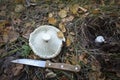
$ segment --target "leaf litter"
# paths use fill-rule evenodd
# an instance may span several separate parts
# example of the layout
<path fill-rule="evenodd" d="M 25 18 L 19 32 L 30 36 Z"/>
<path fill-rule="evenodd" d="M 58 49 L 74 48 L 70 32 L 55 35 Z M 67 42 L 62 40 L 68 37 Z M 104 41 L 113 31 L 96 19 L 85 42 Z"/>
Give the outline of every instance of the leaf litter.
<path fill-rule="evenodd" d="M 0 2 L 0 8 L 1 6 L 0 13 L 0 62 L 3 64 L 0 64 L 0 79 L 3 80 L 9 80 L 13 79 L 17 80 L 20 79 L 35 80 L 33 79 L 40 80 L 51 80 L 105 80 L 119 80 L 120 78 L 119 73 L 120 75 L 120 62 L 119 64 L 120 56 L 120 45 L 120 41 L 119 43 L 120 37 L 120 20 L 119 16 L 120 11 L 119 6 L 120 1 L 108 1 L 108 2 L 103 0 L 99 1 L 93 0 L 95 1 L 90 1 L 86 0 L 81 2 L 77 0 L 73 1 L 72 0 L 68 1 L 58 0 L 54 1 L 48 0 L 43 1 L 35 0 L 13 0 L 9 1 L 7 0 L 2 1 L 4 2 Z M 61 30 L 61 31 L 57 33 L 57 34 L 59 38 L 63 38 L 65 35 L 66 41 L 59 56 L 58 55 L 55 59 L 51 59 L 51 61 L 55 62 L 59 62 L 66 63 L 74 65 L 78 65 L 82 66 L 80 72 L 76 73 L 69 72 L 65 71 L 50 69 L 52 71 L 48 72 L 42 68 L 37 68 L 29 66 L 25 66 L 18 64 L 17 65 L 10 63 L 9 57 L 10 58 L 15 59 L 23 57 L 21 58 L 41 59 L 35 55 L 33 53 L 28 45 L 28 41 L 30 33 L 37 27 L 40 25 L 43 25 L 46 24 L 54 25 Z M 100 35 L 104 36 L 107 43 L 106 43 L 99 45 L 95 44 L 94 41 L 95 37 Z M 6 65 L 12 67 L 5 67 Z"/>

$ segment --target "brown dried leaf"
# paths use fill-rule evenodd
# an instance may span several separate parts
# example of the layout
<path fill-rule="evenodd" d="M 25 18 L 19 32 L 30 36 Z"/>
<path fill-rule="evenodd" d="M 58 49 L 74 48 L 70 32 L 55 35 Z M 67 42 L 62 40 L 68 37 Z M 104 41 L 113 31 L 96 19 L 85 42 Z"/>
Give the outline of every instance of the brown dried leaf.
<path fill-rule="evenodd" d="M 63 23 L 59 23 L 59 28 L 62 32 L 66 32 L 66 29 L 64 24 Z"/>
<path fill-rule="evenodd" d="M 59 79 L 62 80 L 69 80 L 67 77 L 63 76 Z"/>
<path fill-rule="evenodd" d="M 77 63 L 77 59 L 75 55 L 72 55 L 71 59 L 71 63 L 74 65 L 78 64 Z"/>
<path fill-rule="evenodd" d="M 40 58 L 36 55 L 33 54 L 35 53 L 31 54 L 28 56 L 30 59 L 37 59 Z"/>
<path fill-rule="evenodd" d="M 14 74 L 14 76 L 20 75 L 19 74 L 22 72 L 23 66 L 24 68 L 23 64 L 16 64 L 16 67 L 12 69 L 12 70 Z"/>
<path fill-rule="evenodd" d="M 54 24 L 52 25 L 56 24 L 57 20 L 53 17 L 49 17 L 48 19 L 48 23 L 50 24 Z"/>
<path fill-rule="evenodd" d="M 15 28 L 9 27 L 8 27 L 4 29 L 3 36 L 3 40 L 4 42 L 8 42 L 9 40 L 10 43 L 16 40 L 18 40 L 16 39 L 20 36 L 19 35 L 14 29 Z"/>
<path fill-rule="evenodd" d="M 95 9 L 91 12 L 94 14 L 99 14 L 100 12 L 100 10 L 99 9 Z"/>
<path fill-rule="evenodd" d="M 63 9 L 61 10 L 60 10 L 58 14 L 61 18 L 65 18 L 67 15 L 67 11 Z"/>
<path fill-rule="evenodd" d="M 88 63 L 88 61 L 86 57 L 87 57 L 87 53 L 83 53 L 79 56 L 79 60 L 82 61 L 86 64 Z"/>
<path fill-rule="evenodd" d="M 69 36 L 67 36 L 66 45 L 68 48 L 71 44 L 71 41 Z"/>
<path fill-rule="evenodd" d="M 64 38 L 64 34 L 60 31 L 58 33 L 57 31 L 57 36 L 62 39 Z"/>

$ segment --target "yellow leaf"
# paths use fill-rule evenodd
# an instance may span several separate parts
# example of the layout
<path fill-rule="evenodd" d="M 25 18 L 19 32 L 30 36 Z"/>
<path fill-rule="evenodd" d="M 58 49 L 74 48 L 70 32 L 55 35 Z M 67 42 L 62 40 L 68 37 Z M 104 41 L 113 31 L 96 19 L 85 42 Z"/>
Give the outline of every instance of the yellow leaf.
<path fill-rule="evenodd" d="M 66 45 L 68 48 L 71 44 L 71 41 L 69 36 L 68 36 L 66 41 Z"/>
<path fill-rule="evenodd" d="M 79 5 L 77 4 L 73 4 L 75 5 L 71 5 L 70 10 L 73 14 L 77 14 L 78 13 Z"/>
<path fill-rule="evenodd" d="M 58 33 L 57 31 L 57 36 L 60 38 L 64 38 L 64 34 L 60 31 Z"/>
<path fill-rule="evenodd" d="M 54 24 L 52 25 L 56 24 L 57 20 L 53 17 L 49 17 L 48 19 L 48 23 L 50 24 Z"/>
<path fill-rule="evenodd" d="M 60 10 L 58 14 L 61 18 L 65 18 L 67 15 L 67 11 L 63 9 L 64 10 Z"/>
<path fill-rule="evenodd" d="M 98 9 L 96 9 L 91 12 L 94 14 L 99 14 L 100 12 L 100 10 Z"/>
<path fill-rule="evenodd" d="M 66 32 L 66 29 L 64 24 L 62 23 L 59 24 L 59 28 L 62 32 Z"/>

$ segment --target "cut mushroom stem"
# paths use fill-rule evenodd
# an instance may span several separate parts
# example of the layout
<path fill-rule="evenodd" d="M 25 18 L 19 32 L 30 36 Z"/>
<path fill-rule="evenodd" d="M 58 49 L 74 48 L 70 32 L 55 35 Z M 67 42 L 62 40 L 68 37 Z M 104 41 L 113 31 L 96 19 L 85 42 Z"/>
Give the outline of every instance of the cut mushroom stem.
<path fill-rule="evenodd" d="M 49 34 L 45 33 L 42 37 L 42 39 L 46 42 L 48 42 L 51 38 L 51 36 Z"/>

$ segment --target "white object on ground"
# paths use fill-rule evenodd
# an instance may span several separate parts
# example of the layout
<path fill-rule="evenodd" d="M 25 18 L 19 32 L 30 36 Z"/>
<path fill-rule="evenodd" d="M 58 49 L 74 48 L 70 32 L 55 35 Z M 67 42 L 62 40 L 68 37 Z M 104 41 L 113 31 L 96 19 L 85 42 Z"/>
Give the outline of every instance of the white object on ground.
<path fill-rule="evenodd" d="M 105 42 L 105 40 L 103 36 L 97 36 L 95 40 L 96 43 L 101 43 Z"/>
<path fill-rule="evenodd" d="M 61 42 L 65 41 L 65 40 L 64 36 L 63 38 L 59 38 L 57 35 L 57 32 L 61 31 L 57 28 L 53 26 L 47 25 L 43 25 L 41 26 L 36 29 L 30 34 L 29 43 L 30 46 L 35 54 L 42 58 L 47 59 L 54 58 L 55 57 L 60 53 L 62 46 L 63 43 Z"/>

